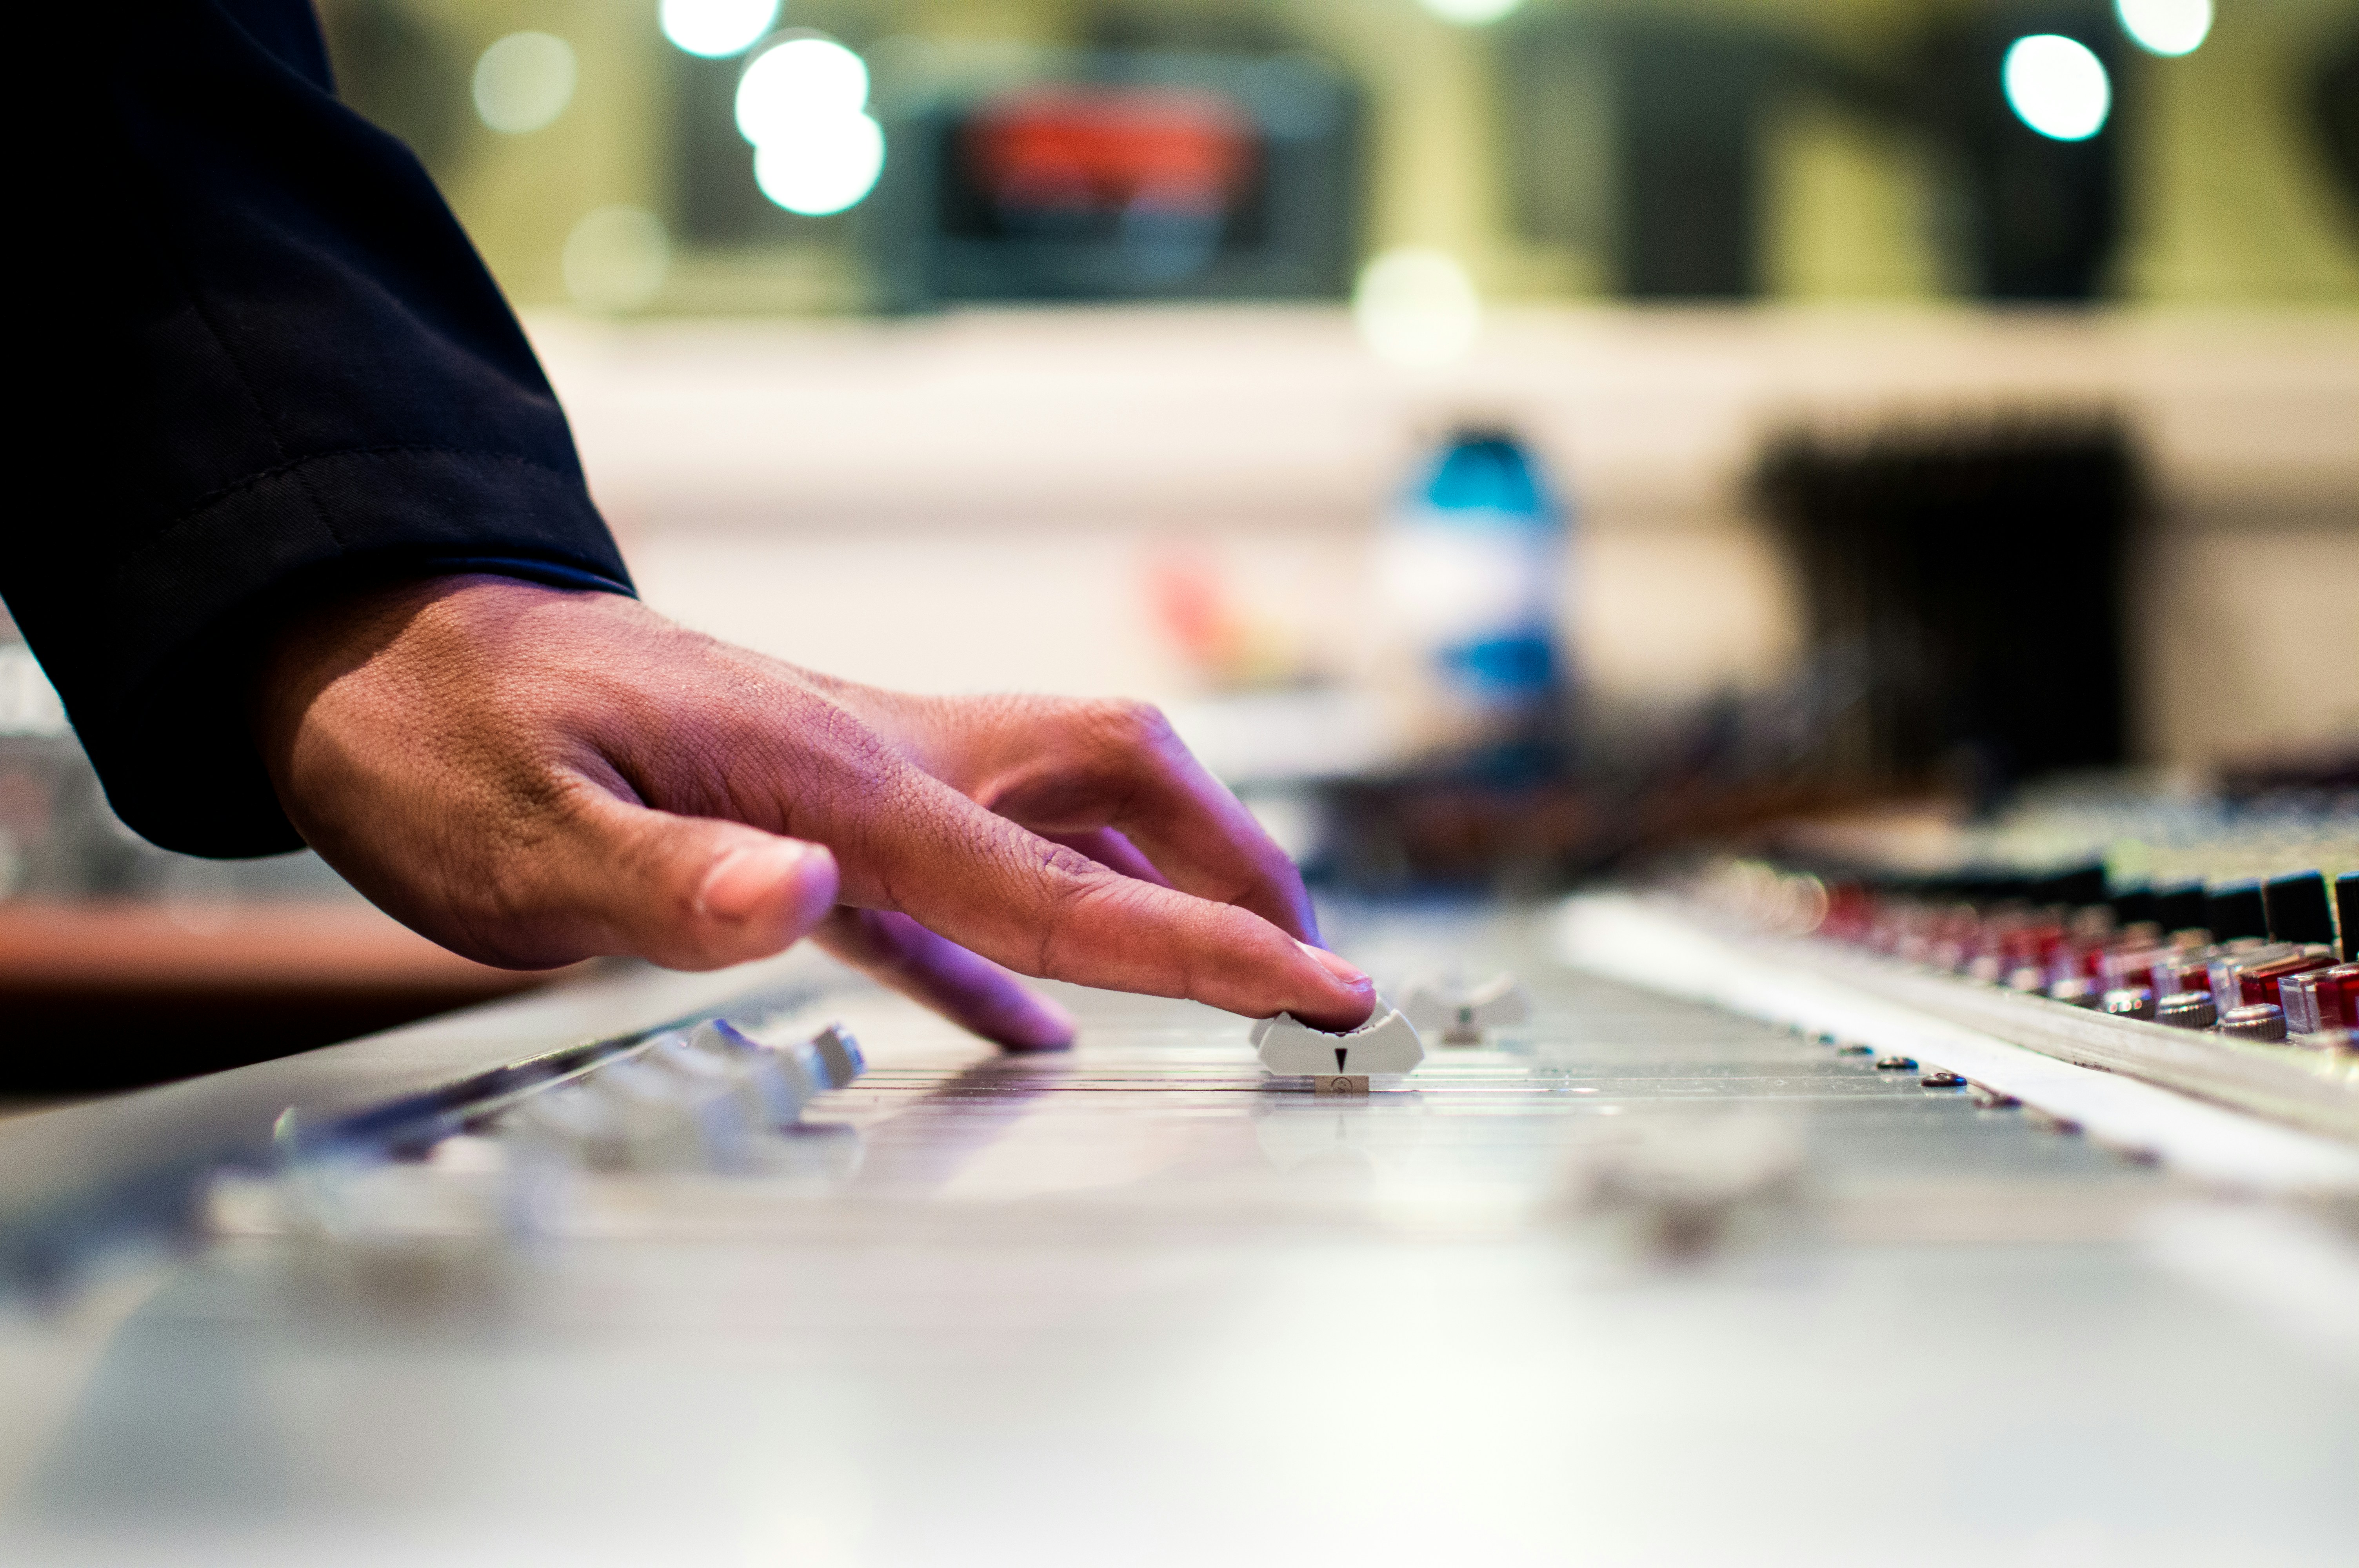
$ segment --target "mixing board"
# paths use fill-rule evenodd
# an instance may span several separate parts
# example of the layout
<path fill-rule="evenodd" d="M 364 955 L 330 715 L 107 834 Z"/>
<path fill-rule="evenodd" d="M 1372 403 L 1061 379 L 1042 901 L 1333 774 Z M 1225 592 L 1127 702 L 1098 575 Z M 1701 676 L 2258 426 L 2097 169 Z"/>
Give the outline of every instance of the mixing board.
<path fill-rule="evenodd" d="M 1601 898 L 1562 909 L 1341 908 L 1328 934 L 1395 997 L 1432 999 L 1416 1067 L 1323 1094 L 1314 1076 L 1266 1072 L 1244 1022 L 1186 1003 L 1061 990 L 1085 1027 L 1071 1052 L 1007 1056 L 811 957 L 708 978 L 633 971 L 283 1062 L 0 1124 L 0 1230 L 17 1303 L 0 1326 L 7 1386 L 0 1552 L 13 1564 L 1264 1563 L 2343 1563 L 2359 1530 L 2359 1259 L 2347 1228 L 2359 1144 L 2047 1056 L 1799 970 L 1778 996 L 1745 988 L 1746 955 L 1662 905 Z M 1664 993 L 1727 985 L 1720 1007 Z"/>

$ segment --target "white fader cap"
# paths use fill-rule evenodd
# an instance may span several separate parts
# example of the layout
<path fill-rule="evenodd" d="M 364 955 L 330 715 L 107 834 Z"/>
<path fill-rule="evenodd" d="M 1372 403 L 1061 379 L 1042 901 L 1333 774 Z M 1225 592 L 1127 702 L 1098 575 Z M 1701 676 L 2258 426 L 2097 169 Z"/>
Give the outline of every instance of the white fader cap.
<path fill-rule="evenodd" d="M 1411 1022 L 1421 1030 L 1440 1030 L 1445 1044 L 1478 1044 L 1485 1031 L 1528 1022 L 1530 1010 L 1527 994 L 1512 975 L 1503 973 L 1480 985 L 1462 984 L 1452 976 L 1425 980 L 1412 986 L 1403 1009 Z"/>
<path fill-rule="evenodd" d="M 1272 1074 L 1311 1076 L 1397 1074 L 1414 1071 L 1425 1055 L 1417 1031 L 1398 1010 L 1380 1003 L 1375 1014 L 1362 1027 L 1341 1034 L 1315 1030 L 1287 1012 L 1256 1022 L 1249 1036 L 1266 1069 Z"/>

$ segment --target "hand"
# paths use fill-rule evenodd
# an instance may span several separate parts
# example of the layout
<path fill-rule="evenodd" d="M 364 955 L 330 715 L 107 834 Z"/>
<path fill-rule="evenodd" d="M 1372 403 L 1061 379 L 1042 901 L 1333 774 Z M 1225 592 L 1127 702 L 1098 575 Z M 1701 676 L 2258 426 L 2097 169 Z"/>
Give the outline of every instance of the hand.
<path fill-rule="evenodd" d="M 450 577 L 375 591 L 315 610 L 282 632 L 263 664 L 255 695 L 255 733 L 282 804 L 306 841 L 367 896 L 414 929 L 465 956 L 508 968 L 550 967 L 594 955 L 630 954 L 677 968 L 713 968 L 777 953 L 807 933 L 840 957 L 1003 1045 L 1034 1049 L 1070 1042 L 1071 1019 L 1004 971 L 1197 1000 L 1254 1017 L 1287 1011 L 1322 1028 L 1354 1027 L 1374 1007 L 1371 982 L 1320 949 L 1311 904 L 1290 861 L 1147 707 L 1037 697 L 929 698 L 893 694 L 817 675 L 680 629 L 632 600 L 484 577 Z"/>

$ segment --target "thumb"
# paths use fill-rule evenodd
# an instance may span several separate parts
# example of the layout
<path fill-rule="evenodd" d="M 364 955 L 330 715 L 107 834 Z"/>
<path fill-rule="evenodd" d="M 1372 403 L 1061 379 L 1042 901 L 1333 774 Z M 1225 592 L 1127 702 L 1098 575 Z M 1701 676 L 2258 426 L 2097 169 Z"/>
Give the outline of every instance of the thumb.
<path fill-rule="evenodd" d="M 575 870 L 553 902 L 577 911 L 598 951 L 640 957 L 664 967 L 692 970 L 717 968 L 777 954 L 818 925 L 837 901 L 838 871 L 832 853 L 822 845 L 767 833 L 737 822 L 672 815 L 609 797 L 599 801 L 579 823 L 578 853 L 563 857 Z"/>

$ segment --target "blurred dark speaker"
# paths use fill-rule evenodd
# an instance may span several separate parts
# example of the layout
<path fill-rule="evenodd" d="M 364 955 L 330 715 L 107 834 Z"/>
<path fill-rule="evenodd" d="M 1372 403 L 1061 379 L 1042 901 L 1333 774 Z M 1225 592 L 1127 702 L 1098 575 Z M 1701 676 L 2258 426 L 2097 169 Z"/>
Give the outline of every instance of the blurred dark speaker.
<path fill-rule="evenodd" d="M 1762 292 L 1766 130 L 1780 105 L 1803 97 L 1858 117 L 1882 135 L 1914 134 L 1917 125 L 1898 83 L 1860 59 L 1831 53 L 1804 33 L 1738 21 L 1582 10 L 1525 13 L 1495 34 L 1510 210 L 1520 232 L 1537 242 L 1577 244 L 1608 254 L 1622 294 L 1639 299 L 1736 299 Z"/>
<path fill-rule="evenodd" d="M 2329 52 L 2319 68 L 2312 94 L 2315 121 L 2329 166 L 2338 180 L 2349 216 L 2359 220 L 2359 29 L 2354 29 Z"/>
<path fill-rule="evenodd" d="M 1522 16 L 1495 34 L 1510 203 L 1519 229 L 1534 240 L 1590 245 L 1608 254 L 1622 294 L 1641 299 L 1730 299 L 1754 297 L 1761 289 L 1762 123 L 1773 95 L 1792 82 L 1800 49 L 1789 39 L 1742 23 L 1553 11 Z"/>
<path fill-rule="evenodd" d="M 2007 8 L 1930 29 L 1920 60 L 1916 102 L 1926 126 L 1945 155 L 1952 188 L 1951 252 L 1964 276 L 1960 280 L 1968 292 L 1993 300 L 2083 301 L 2104 291 L 2121 227 L 2125 49 L 2109 5 L 2068 2 Z M 2033 34 L 2060 34 L 2087 47 L 2105 68 L 2114 103 L 2102 129 L 2082 140 L 2058 140 L 2031 128 L 2007 101 L 2003 64 L 2017 40 Z"/>
<path fill-rule="evenodd" d="M 2076 419 L 1941 431 L 1900 431 L 1850 442 L 1796 435 L 1773 443 L 1756 471 L 1756 496 L 1783 540 L 1804 587 L 1814 654 L 1825 663 L 1852 671 L 1863 695 L 1829 741 L 1839 768 L 1880 781 L 1908 780 L 1963 765 L 1975 784 L 1994 784 L 2058 770 L 2118 763 L 2125 756 L 2124 564 L 2142 492 L 2135 450 L 2111 419 Z"/>
<path fill-rule="evenodd" d="M 1742 298 L 1760 292 L 1761 178 L 1758 126 L 1780 57 L 1765 40 L 1746 31 L 1664 21 L 1626 26 L 1615 38 L 1616 247 L 1624 291 L 1635 298 Z"/>

